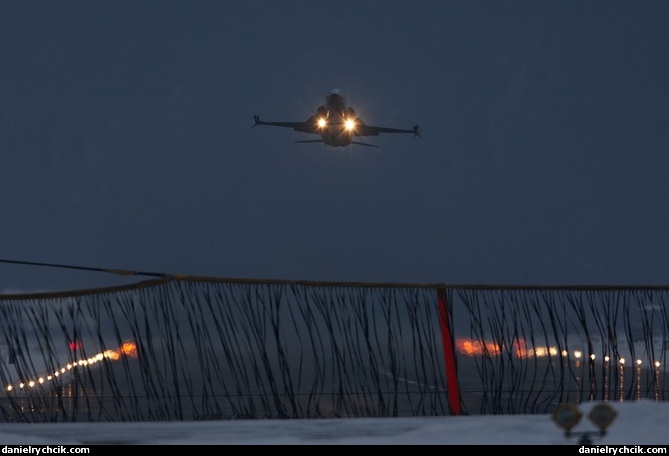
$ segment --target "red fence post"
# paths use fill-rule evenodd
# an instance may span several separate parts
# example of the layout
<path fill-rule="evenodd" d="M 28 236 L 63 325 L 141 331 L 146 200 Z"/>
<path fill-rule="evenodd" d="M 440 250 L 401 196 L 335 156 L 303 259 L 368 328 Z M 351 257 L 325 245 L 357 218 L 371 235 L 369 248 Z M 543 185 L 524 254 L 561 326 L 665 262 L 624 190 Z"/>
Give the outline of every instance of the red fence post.
<path fill-rule="evenodd" d="M 460 415 L 461 411 L 461 406 L 456 361 L 455 357 L 454 340 L 450 326 L 448 303 L 444 287 L 437 290 L 439 312 L 439 316 L 446 373 L 449 407 L 451 414 L 456 415 Z"/>

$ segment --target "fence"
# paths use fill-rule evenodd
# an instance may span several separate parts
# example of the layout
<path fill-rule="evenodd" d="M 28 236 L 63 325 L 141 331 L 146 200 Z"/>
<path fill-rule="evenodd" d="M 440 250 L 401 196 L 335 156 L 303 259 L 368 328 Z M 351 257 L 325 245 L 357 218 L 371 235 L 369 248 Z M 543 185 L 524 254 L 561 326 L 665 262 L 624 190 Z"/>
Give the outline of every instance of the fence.
<path fill-rule="evenodd" d="M 74 421 L 130 421 L 395 416 L 435 416 L 459 414 L 545 413 L 564 401 L 667 399 L 666 362 L 669 336 L 668 289 L 661 287 L 618 288 L 584 287 L 496 287 L 233 280 L 190 277 L 166 277 L 121 287 L 46 294 L 0 295 L 0 382 L 5 385 L 0 400 L 1 420 L 11 422 Z"/>

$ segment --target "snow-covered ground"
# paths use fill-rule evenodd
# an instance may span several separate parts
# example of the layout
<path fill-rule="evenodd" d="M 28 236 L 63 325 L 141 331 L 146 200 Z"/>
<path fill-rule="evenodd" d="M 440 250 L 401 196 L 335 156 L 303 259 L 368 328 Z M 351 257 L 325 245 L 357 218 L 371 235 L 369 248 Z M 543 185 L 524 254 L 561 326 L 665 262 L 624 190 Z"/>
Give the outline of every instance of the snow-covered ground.
<path fill-rule="evenodd" d="M 592 443 L 603 445 L 669 445 L 669 402 L 642 401 L 608 402 L 617 414 L 604 435 L 599 437 L 596 428 L 588 417 L 591 408 L 600 402 L 582 403 L 577 407 L 583 418 L 572 428 L 569 439 L 553 420 L 552 414 L 540 415 L 453 416 L 441 417 L 317 419 L 200 421 L 192 422 L 49 423 L 41 424 L 0 424 L 0 444 L 31 445 L 66 444 L 95 445 L 105 444 L 160 445 L 382 445 L 578 445 L 581 433 L 592 432 Z"/>

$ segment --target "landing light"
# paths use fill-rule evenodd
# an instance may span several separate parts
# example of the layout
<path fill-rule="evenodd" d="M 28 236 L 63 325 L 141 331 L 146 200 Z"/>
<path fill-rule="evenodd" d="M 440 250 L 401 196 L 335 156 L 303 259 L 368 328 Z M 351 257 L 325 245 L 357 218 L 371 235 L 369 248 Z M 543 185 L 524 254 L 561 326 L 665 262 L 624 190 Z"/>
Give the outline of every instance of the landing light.
<path fill-rule="evenodd" d="M 349 119 L 348 118 L 345 122 L 345 125 L 346 129 L 351 130 L 354 128 L 355 124 L 353 120 Z"/>
<path fill-rule="evenodd" d="M 321 119 L 318 120 L 318 126 L 321 127 L 325 127 L 326 125 L 326 120 L 321 118 Z"/>

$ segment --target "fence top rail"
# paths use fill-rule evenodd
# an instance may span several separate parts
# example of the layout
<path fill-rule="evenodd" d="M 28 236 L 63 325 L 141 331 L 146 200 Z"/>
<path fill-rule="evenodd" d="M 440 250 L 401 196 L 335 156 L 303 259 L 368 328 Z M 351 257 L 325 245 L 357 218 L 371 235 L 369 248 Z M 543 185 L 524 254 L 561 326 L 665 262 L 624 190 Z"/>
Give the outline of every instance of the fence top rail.
<path fill-rule="evenodd" d="M 173 281 L 201 282 L 234 284 L 296 286 L 323 288 L 387 288 L 449 290 L 489 290 L 504 291 L 508 290 L 545 291 L 669 291 L 669 285 L 523 285 L 501 284 L 467 284 L 368 282 L 340 281 L 323 281 L 233 278 L 164 274 L 162 277 L 118 286 L 73 290 L 51 291 L 44 291 L 32 293 L 10 294 L 0 294 L 0 300 L 24 300 L 72 297 L 102 294 L 160 286 Z"/>

